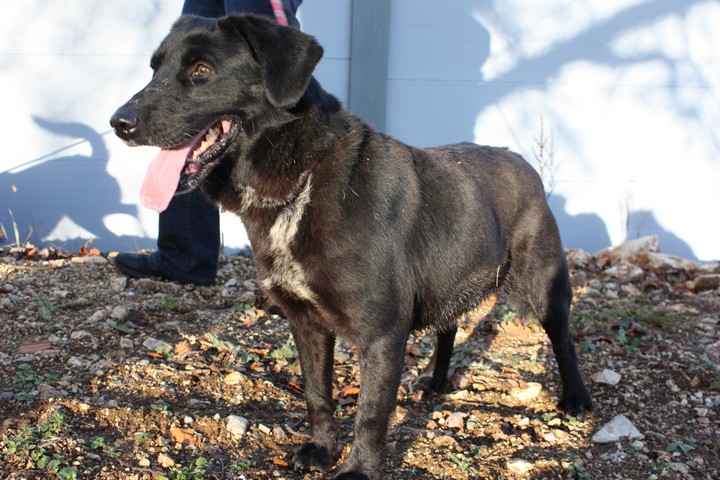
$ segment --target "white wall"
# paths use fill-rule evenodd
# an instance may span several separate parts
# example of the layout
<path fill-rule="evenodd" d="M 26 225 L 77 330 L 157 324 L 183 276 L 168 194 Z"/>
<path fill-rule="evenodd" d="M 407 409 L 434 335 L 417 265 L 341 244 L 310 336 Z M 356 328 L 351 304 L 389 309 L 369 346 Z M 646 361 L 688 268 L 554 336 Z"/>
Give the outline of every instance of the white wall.
<path fill-rule="evenodd" d="M 592 252 L 610 243 L 651 233 L 659 234 L 663 251 L 704 259 L 720 259 L 720 216 L 714 211 L 720 204 L 720 29 L 720 2 L 704 0 L 607 0 L 603 2 L 579 2 L 575 0 L 455 0 L 447 3 L 430 0 L 393 0 L 389 85 L 388 132 L 412 144 L 427 145 L 471 139 L 478 143 L 507 146 L 532 160 L 542 120 L 546 137 L 551 138 L 557 171 L 554 176 L 556 186 L 549 200 L 558 218 L 566 246 L 580 246 Z"/>
<path fill-rule="evenodd" d="M 720 3 L 716 0 L 611 0 L 582 3 L 574 0 L 392 0 L 387 130 L 410 144 L 429 145 L 465 140 L 508 146 L 531 159 L 542 121 L 553 145 L 556 187 L 550 201 L 558 217 L 566 246 L 580 246 L 591 251 L 641 234 L 660 233 L 663 251 L 703 259 L 720 259 L 720 217 L 714 211 L 720 203 L 720 30 Z M 0 101 L 4 113 L 0 117 L 4 154 L 0 159 L 0 222 L 13 238 L 10 206 L 23 239 L 33 225 L 32 241 L 76 248 L 91 236 L 102 250 L 154 247 L 158 215 L 138 205 L 138 189 L 154 149 L 129 149 L 109 132 L 108 119 L 114 110 L 149 80 L 148 58 L 180 11 L 182 0 L 76 0 L 64 3 L 41 0 L 27 0 L 7 4 L 0 20 Z M 322 84 L 345 101 L 348 89 L 350 0 L 305 0 L 300 15 L 304 30 L 318 36 L 327 55 L 316 72 Z M 224 215 L 222 220 L 226 246 L 239 248 L 246 240 L 238 219 Z"/>
<path fill-rule="evenodd" d="M 53 2 L 46 0 L 25 0 L 7 4 L 0 19 L 0 63 L 0 91 L 3 114 L 0 118 L 4 152 L 0 159 L 0 221 L 10 239 L 14 242 L 13 221 L 18 226 L 21 241 L 29 237 L 32 243 L 58 245 L 72 251 L 94 237 L 93 245 L 104 251 L 155 247 L 157 232 L 157 213 L 140 206 L 138 194 L 146 168 L 158 150 L 150 148 L 127 148 L 110 130 L 108 121 L 113 111 L 150 80 L 149 58 L 179 14 L 183 0 L 127 0 L 120 2 L 105 0 L 74 0 L 70 2 Z M 301 10 L 300 17 L 304 30 L 317 36 L 325 47 L 325 56 L 318 67 L 317 76 L 326 88 L 345 102 L 348 95 L 350 0 L 308 0 Z M 222 214 L 223 245 L 230 248 L 242 247 L 248 240 L 241 223 L 233 214 Z"/>

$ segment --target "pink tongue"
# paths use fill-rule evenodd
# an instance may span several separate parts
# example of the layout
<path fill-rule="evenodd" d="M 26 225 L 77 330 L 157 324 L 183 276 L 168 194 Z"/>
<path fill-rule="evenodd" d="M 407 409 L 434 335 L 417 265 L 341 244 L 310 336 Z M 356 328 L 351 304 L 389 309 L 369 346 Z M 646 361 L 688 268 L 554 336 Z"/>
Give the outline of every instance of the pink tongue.
<path fill-rule="evenodd" d="M 164 211 L 169 204 L 177 188 L 182 170 L 193 143 L 189 143 L 187 146 L 176 149 L 161 150 L 158 155 L 149 166 L 140 192 L 141 200 L 144 206 L 159 212 Z"/>

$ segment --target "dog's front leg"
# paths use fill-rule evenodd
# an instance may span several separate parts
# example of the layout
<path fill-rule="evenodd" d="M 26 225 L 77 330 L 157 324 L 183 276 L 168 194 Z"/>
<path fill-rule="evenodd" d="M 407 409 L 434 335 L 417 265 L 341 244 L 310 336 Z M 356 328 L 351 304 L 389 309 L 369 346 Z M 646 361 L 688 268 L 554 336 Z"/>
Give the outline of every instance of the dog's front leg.
<path fill-rule="evenodd" d="M 380 478 L 380 471 L 384 457 L 385 437 L 388 427 L 390 416 L 394 411 L 400 378 L 404 363 L 404 348 L 408 333 L 407 331 L 373 332 L 372 338 L 364 338 L 357 342 L 360 360 L 361 386 L 354 431 L 354 441 L 348 458 L 335 480 L 375 480 Z"/>
<path fill-rule="evenodd" d="M 311 441 L 305 443 L 294 452 L 293 461 L 295 468 L 302 470 L 327 470 L 337 461 L 337 437 L 333 424 L 333 415 L 335 407 L 332 397 L 333 357 L 335 337 L 330 333 L 309 322 L 307 318 L 291 321 L 292 334 L 298 351 L 304 383 L 304 390 L 312 432 Z"/>

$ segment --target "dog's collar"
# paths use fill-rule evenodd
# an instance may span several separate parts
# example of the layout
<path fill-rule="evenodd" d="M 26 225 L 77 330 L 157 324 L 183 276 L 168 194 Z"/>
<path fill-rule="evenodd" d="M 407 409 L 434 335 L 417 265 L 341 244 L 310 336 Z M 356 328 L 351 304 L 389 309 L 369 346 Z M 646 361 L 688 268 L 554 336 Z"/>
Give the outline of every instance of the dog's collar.
<path fill-rule="evenodd" d="M 244 187 L 242 194 L 243 200 L 242 205 L 242 210 L 244 211 L 251 207 L 267 209 L 280 209 L 292 204 L 296 201 L 298 197 L 305 188 L 319 163 L 315 161 L 301 174 L 296 185 L 292 190 L 288 197 L 280 199 L 269 199 L 260 197 L 254 187 L 250 186 Z"/>

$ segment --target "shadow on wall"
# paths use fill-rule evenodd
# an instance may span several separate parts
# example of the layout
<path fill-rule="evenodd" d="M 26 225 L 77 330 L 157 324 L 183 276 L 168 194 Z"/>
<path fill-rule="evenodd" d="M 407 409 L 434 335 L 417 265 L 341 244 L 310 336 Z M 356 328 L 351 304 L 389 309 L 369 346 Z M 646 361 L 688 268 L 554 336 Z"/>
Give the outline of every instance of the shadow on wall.
<path fill-rule="evenodd" d="M 651 211 L 645 210 L 630 212 L 628 219 L 627 232 L 627 238 L 628 240 L 650 235 L 657 235 L 659 239 L 660 250 L 686 259 L 697 260 L 697 258 L 689 245 L 681 238 L 672 232 L 666 230 L 660 225 Z"/>
<path fill-rule="evenodd" d="M 393 78 L 390 86 L 388 132 L 411 144 L 425 146 L 474 139 L 479 143 L 493 143 L 492 139 L 484 139 L 482 131 L 475 132 L 476 123 L 485 110 L 500 107 L 504 99 L 525 90 L 546 90 L 568 64 L 584 61 L 610 66 L 628 66 L 650 61 L 664 64 L 672 74 L 672 83 L 682 76 L 683 60 L 652 53 L 623 56 L 614 48 L 614 43 L 622 34 L 672 16 L 682 15 L 705 0 L 659 0 L 632 5 L 568 39 L 555 44 L 545 52 L 534 57 L 519 58 L 516 65 L 491 80 L 483 78 L 481 70 L 488 57 L 491 39 L 487 28 L 472 16 L 472 12 L 479 7 L 486 10 L 495 8 L 493 2 L 479 2 L 475 0 L 459 0 L 436 8 L 433 19 L 445 35 L 428 36 L 429 27 L 423 28 L 415 25 L 422 16 L 411 9 L 406 14 L 407 38 L 398 38 L 391 60 Z M 550 199 L 551 207 L 556 214 L 565 247 L 578 247 L 593 253 L 612 244 L 607 228 L 600 217 L 592 214 L 568 215 L 565 211 L 565 199 L 555 196 Z M 654 222 L 645 226 L 644 234 L 660 235 L 662 251 L 689 258 L 695 257 L 686 243 Z M 535 112 L 537 118 L 545 117 L 557 135 L 572 141 L 575 130 L 571 126 L 583 118 L 553 118 L 552 112 Z M 678 92 L 675 110 L 693 123 L 702 125 L 702 113 L 686 106 Z M 524 145 L 527 152 L 533 147 L 512 132 L 518 145 Z M 583 160 L 565 157 L 560 162 L 578 162 Z M 437 88 L 440 79 L 447 88 Z M 508 119 L 506 124 L 511 125 L 514 120 Z"/>
<path fill-rule="evenodd" d="M 24 164 L 43 162 L 16 173 L 0 173 L 0 222 L 8 237 L 3 243 L 11 243 L 28 241 L 37 245 L 58 244 L 65 251 L 76 251 L 91 238 L 95 239 L 92 245 L 105 251 L 125 245 L 134 250 L 153 246 L 154 242 L 146 238 L 118 236 L 106 227 L 103 220 L 109 214 L 124 214 L 137 217 L 137 207 L 121 203 L 121 193 L 117 181 L 106 172 L 106 165 L 109 154 L 101 135 L 86 125 L 79 123 L 56 123 L 34 116 L 34 121 L 43 129 L 56 134 L 82 140 L 76 144 L 88 142 L 92 150 L 88 156 L 78 154 L 59 157 L 44 161 L 42 157 Z M 55 242 L 46 238 L 63 222 L 71 222 L 86 231 L 82 233 L 72 232 L 79 237 Z M 13 233 L 13 224 L 18 227 L 18 240 Z"/>
<path fill-rule="evenodd" d="M 611 241 L 607 228 L 601 217 L 595 214 L 584 213 L 577 215 L 571 215 L 566 212 L 566 200 L 562 195 L 552 194 L 548 200 L 548 203 L 557 221 L 560 230 L 562 242 L 565 248 L 581 248 L 591 254 L 593 254 L 602 249 L 610 245 Z"/>

